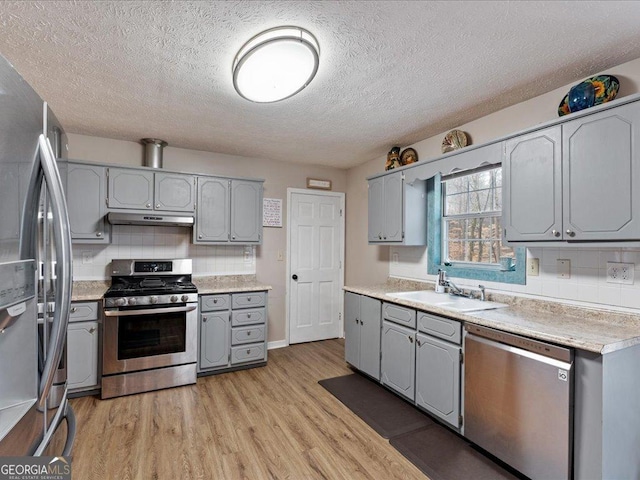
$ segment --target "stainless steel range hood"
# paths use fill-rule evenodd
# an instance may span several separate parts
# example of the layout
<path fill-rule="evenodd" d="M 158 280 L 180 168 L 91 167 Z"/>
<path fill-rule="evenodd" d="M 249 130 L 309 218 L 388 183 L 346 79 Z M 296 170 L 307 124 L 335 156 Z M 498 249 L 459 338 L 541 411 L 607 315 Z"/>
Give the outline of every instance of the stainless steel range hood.
<path fill-rule="evenodd" d="M 177 226 L 192 227 L 194 223 L 194 216 L 188 216 L 172 215 L 153 213 L 134 213 L 110 212 L 107 216 L 108 221 L 113 225 L 136 225 L 159 226 Z"/>

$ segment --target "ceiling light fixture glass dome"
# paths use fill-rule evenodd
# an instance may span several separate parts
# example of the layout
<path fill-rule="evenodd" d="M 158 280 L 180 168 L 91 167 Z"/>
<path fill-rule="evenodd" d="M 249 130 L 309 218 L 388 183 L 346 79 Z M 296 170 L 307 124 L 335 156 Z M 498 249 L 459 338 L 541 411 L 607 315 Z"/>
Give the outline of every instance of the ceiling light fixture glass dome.
<path fill-rule="evenodd" d="M 291 97 L 305 88 L 315 76 L 319 65 L 319 45 L 315 37 L 302 27 L 284 26 L 270 29 L 258 34 L 245 43 L 236 56 L 233 63 L 233 83 L 236 90 L 242 97 L 253 102 L 264 103 L 276 102 Z"/>

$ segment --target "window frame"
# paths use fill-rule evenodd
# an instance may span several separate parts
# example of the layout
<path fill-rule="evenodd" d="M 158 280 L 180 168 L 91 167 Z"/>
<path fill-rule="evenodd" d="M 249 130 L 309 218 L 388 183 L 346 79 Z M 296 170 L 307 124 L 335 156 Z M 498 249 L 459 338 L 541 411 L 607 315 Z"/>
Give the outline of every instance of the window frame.
<path fill-rule="evenodd" d="M 475 264 L 468 262 L 458 262 L 445 264 L 443 256 L 443 217 L 444 197 L 442 191 L 442 175 L 438 174 L 427 181 L 427 211 L 428 228 L 427 232 L 428 266 L 427 274 L 437 275 L 439 270 L 445 270 L 450 277 L 463 278 L 513 284 L 526 284 L 526 247 L 514 247 L 515 257 L 515 269 L 508 271 L 501 270 L 499 264 Z"/>

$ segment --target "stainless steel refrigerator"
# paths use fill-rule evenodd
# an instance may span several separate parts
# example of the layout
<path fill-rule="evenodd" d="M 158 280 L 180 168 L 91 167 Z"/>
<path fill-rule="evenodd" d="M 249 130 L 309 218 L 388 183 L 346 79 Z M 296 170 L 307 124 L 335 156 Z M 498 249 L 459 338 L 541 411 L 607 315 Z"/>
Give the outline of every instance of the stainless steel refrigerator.
<path fill-rule="evenodd" d="M 70 454 L 75 435 L 75 417 L 67 399 L 66 372 L 66 338 L 71 296 L 72 268 L 71 243 L 63 180 L 55 160 L 65 156 L 66 142 L 64 131 L 47 105 L 4 58 L 0 57 L 0 456 L 47 455 L 58 456 Z"/>

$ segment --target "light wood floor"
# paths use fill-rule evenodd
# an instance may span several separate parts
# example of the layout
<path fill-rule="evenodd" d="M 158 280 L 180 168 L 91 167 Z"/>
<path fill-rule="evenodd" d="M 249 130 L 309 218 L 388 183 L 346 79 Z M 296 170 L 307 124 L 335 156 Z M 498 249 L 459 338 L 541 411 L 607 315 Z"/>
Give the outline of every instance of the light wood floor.
<path fill-rule="evenodd" d="M 426 479 L 424 475 L 375 432 L 316 382 L 318 380 L 351 373 L 344 361 L 344 342 L 340 339 L 292 346 L 270 351 L 267 367 L 199 378 L 196 385 L 106 400 L 88 396 L 71 401 L 77 417 L 78 431 L 73 453 L 73 478 L 82 480 L 125 479 L 316 479 Z"/>

